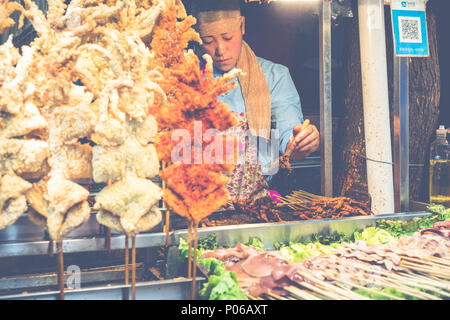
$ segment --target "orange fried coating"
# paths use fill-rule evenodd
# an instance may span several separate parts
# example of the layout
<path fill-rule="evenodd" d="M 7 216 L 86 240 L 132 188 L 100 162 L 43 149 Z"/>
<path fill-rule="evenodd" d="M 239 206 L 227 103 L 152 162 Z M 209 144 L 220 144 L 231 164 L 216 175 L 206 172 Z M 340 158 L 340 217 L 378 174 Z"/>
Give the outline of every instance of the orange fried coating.
<path fill-rule="evenodd" d="M 225 186 L 228 181 L 227 177 L 220 173 L 208 170 L 209 168 L 202 165 L 195 165 L 175 164 L 163 170 L 160 174 L 161 178 L 165 180 L 168 188 L 164 191 L 164 199 L 168 205 L 181 215 L 186 217 L 197 223 L 205 217 L 218 209 L 226 203 L 228 199 L 228 193 Z"/>
<path fill-rule="evenodd" d="M 153 36 L 150 46 L 154 55 L 153 68 L 160 70 L 163 76 L 156 81 L 166 95 L 166 101 L 158 107 L 148 109 L 158 123 L 158 132 L 154 143 L 160 160 L 166 162 L 170 165 L 159 174 L 168 186 L 164 191 L 164 200 L 176 213 L 196 223 L 226 204 L 229 195 L 226 186 L 229 178 L 223 174 L 231 172 L 237 159 L 237 138 L 227 137 L 220 133 L 235 125 L 238 121 L 226 104 L 219 101 L 218 97 L 236 86 L 236 82 L 230 81 L 235 75 L 213 78 L 212 61 L 208 59 L 204 70 L 200 69 L 199 59 L 191 50 L 185 51 L 189 41 L 201 42 L 200 37 L 191 27 L 197 21 L 191 16 L 177 22 L 175 10 L 171 10 L 157 22 L 153 30 Z M 209 135 L 211 129 L 215 129 L 215 133 Z"/>
<path fill-rule="evenodd" d="M 150 46 L 155 54 L 154 59 L 154 63 L 159 66 L 164 66 L 165 68 L 169 68 L 175 64 L 177 64 L 181 61 L 190 40 L 193 41 L 201 42 L 200 36 L 191 26 L 195 24 L 196 20 L 193 16 L 189 16 L 181 21 L 177 21 L 176 12 L 176 8 L 173 7 L 167 11 L 158 24 L 154 26 L 152 39 Z"/>

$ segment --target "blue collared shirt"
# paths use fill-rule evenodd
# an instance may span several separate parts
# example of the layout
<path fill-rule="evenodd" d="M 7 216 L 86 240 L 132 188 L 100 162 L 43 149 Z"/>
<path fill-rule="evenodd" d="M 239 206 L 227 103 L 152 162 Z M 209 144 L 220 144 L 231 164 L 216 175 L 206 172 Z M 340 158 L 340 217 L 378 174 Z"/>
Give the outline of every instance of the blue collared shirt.
<path fill-rule="evenodd" d="M 300 98 L 289 72 L 288 68 L 282 65 L 274 63 L 262 58 L 256 57 L 261 67 L 270 91 L 271 105 L 271 112 L 272 130 L 276 130 L 278 134 L 276 134 L 272 131 L 270 144 L 275 143 L 274 139 L 278 141 L 278 146 L 279 154 L 267 152 L 258 152 L 258 159 L 265 174 L 268 174 L 267 169 L 280 155 L 284 153 L 288 144 L 294 126 L 303 122 L 303 116 L 301 106 Z M 246 109 L 239 81 L 236 76 L 232 81 L 237 81 L 237 86 L 219 97 L 219 100 L 227 104 L 231 111 L 245 113 Z M 223 72 L 214 67 L 214 77 L 222 76 Z"/>

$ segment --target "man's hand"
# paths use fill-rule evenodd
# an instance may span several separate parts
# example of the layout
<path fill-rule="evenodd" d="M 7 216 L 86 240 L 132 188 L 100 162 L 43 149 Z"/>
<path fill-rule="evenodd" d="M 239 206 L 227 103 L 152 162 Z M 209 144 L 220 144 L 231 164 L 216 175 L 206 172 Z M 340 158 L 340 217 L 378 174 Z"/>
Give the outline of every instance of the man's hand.
<path fill-rule="evenodd" d="M 293 132 L 294 138 L 287 148 L 292 149 L 290 159 L 293 160 L 301 160 L 305 158 L 318 149 L 319 145 L 319 133 L 317 129 L 314 125 L 310 124 L 309 125 L 309 121 L 305 121 L 305 123 L 296 125 L 293 128 Z"/>

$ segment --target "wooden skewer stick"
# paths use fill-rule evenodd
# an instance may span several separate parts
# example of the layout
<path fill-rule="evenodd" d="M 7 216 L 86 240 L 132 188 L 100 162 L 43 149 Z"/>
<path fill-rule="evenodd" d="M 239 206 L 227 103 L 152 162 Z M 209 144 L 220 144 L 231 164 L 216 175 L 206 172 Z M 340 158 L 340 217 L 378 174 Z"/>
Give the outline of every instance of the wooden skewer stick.
<path fill-rule="evenodd" d="M 400 262 L 400 266 L 402 266 L 419 272 L 433 275 L 444 278 L 445 279 L 449 279 L 449 273 L 443 272 L 442 272 L 438 269 L 419 265 L 417 264 L 404 261 Z"/>
<path fill-rule="evenodd" d="M 439 288 L 446 289 L 444 290 L 450 291 L 450 283 L 449 283 L 445 281 L 438 280 L 428 277 L 427 277 L 417 274 L 411 275 L 413 274 L 404 274 L 401 276 L 412 280 L 413 281 L 420 283 L 429 284 Z"/>
<path fill-rule="evenodd" d="M 294 296 L 301 299 L 308 300 L 321 300 L 320 298 L 312 294 L 308 293 L 305 291 L 293 286 L 289 286 L 282 289 L 284 289 Z"/>
<path fill-rule="evenodd" d="M 111 253 L 111 229 L 107 227 L 105 227 L 106 229 L 106 240 L 105 242 L 108 253 Z M 111 186 L 112 182 L 111 179 L 108 179 L 107 184 L 107 186 Z"/>
<path fill-rule="evenodd" d="M 429 295 L 423 292 L 419 291 L 415 289 L 389 280 L 383 277 L 372 274 L 370 278 L 366 279 L 360 279 L 364 282 L 369 283 L 375 283 L 375 284 L 389 288 L 393 288 L 398 291 L 404 294 L 405 294 L 422 299 L 438 299 L 437 297 Z"/>
<path fill-rule="evenodd" d="M 402 260 L 406 260 L 411 262 L 424 265 L 429 266 L 436 268 L 438 268 L 441 270 L 447 270 L 447 272 L 450 272 L 450 265 L 442 265 L 438 263 L 431 260 L 421 259 L 419 259 L 407 256 L 402 255 L 401 258 Z"/>
<path fill-rule="evenodd" d="M 268 295 L 271 296 L 276 299 L 279 300 L 288 300 L 287 298 L 283 297 L 272 292 L 268 292 L 267 296 Z"/>
<path fill-rule="evenodd" d="M 63 248 L 62 241 L 58 241 L 57 243 L 58 257 L 58 282 L 60 294 L 59 298 L 60 300 L 64 300 L 64 269 L 63 252 Z"/>
<path fill-rule="evenodd" d="M 196 296 L 196 279 L 197 261 L 197 257 L 198 237 L 198 223 L 195 223 L 194 226 L 194 246 L 193 269 L 192 288 L 192 292 L 191 296 L 192 300 L 195 300 Z"/>
<path fill-rule="evenodd" d="M 136 238 L 134 235 L 132 238 L 132 300 L 135 300 L 136 298 Z"/>
<path fill-rule="evenodd" d="M 164 230 L 166 238 L 165 239 L 165 244 L 166 248 L 169 244 L 169 240 L 170 224 L 170 211 L 166 206 L 166 204 L 164 200 L 163 199 L 162 206 L 163 208 L 167 208 L 167 210 L 165 212 L 165 221 Z M 164 161 L 162 161 L 161 164 L 161 168 L 164 169 L 167 167 L 167 163 Z M 165 191 L 166 187 L 166 183 L 163 179 L 162 184 L 162 188 L 163 192 Z"/>
<path fill-rule="evenodd" d="M 345 285 L 350 286 L 367 291 L 367 292 L 377 294 L 396 300 L 406 300 L 403 298 L 399 297 L 385 293 L 381 291 L 377 291 L 367 287 L 361 286 L 353 282 L 349 282 L 340 278 L 335 278 L 336 281 L 339 282 L 343 283 Z"/>
<path fill-rule="evenodd" d="M 125 284 L 128 285 L 129 283 L 129 240 L 127 235 L 125 235 Z"/>
<path fill-rule="evenodd" d="M 48 247 L 49 256 L 53 257 L 54 253 L 54 243 L 52 239 L 50 239 L 49 242 L 49 249 Z"/>
<path fill-rule="evenodd" d="M 327 289 L 336 294 L 348 299 L 356 299 L 360 300 L 361 298 L 360 296 L 350 291 L 340 288 L 321 280 L 314 276 L 310 274 L 308 274 L 304 272 L 297 271 L 298 274 L 304 278 L 308 279 L 308 280 L 312 281 L 321 287 L 325 289 Z"/>
<path fill-rule="evenodd" d="M 191 278 L 192 272 L 192 230 L 193 222 L 189 220 L 188 229 L 187 239 L 188 243 L 188 278 Z"/>

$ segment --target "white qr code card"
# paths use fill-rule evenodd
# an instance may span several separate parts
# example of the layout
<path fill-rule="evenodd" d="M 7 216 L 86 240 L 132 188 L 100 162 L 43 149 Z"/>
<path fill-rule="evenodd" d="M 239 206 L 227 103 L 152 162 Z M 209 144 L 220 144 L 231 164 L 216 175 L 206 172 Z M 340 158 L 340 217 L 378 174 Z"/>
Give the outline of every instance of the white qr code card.
<path fill-rule="evenodd" d="M 427 32 L 426 16 L 425 9 L 425 0 L 392 0 L 391 5 L 392 31 L 393 31 L 394 49 L 396 56 L 413 57 L 424 57 L 429 56 L 429 52 Z"/>

